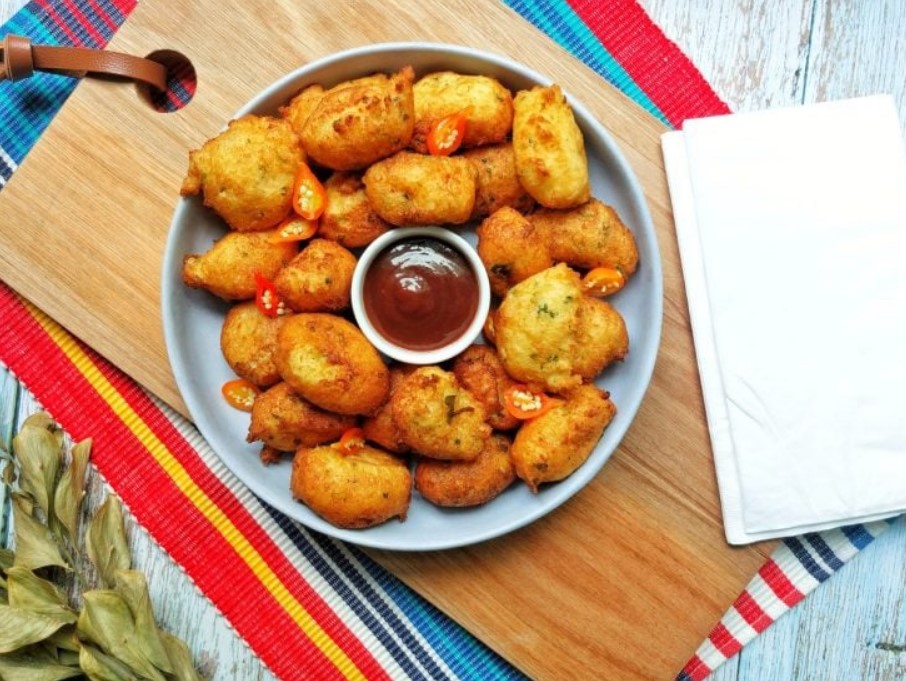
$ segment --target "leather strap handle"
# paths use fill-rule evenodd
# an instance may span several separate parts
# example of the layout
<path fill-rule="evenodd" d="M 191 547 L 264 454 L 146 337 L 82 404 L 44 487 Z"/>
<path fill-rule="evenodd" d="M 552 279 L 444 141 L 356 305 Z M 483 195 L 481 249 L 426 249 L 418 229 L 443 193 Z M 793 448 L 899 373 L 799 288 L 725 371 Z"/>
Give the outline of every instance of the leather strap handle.
<path fill-rule="evenodd" d="M 144 83 L 160 90 L 166 90 L 167 70 L 163 64 L 144 58 L 122 53 L 94 49 L 40 45 L 32 45 L 30 40 L 26 37 L 9 34 L 4 39 L 0 48 L 0 81 L 6 78 L 12 81 L 30 77 L 36 70 L 78 77 L 89 75 L 111 75 Z"/>

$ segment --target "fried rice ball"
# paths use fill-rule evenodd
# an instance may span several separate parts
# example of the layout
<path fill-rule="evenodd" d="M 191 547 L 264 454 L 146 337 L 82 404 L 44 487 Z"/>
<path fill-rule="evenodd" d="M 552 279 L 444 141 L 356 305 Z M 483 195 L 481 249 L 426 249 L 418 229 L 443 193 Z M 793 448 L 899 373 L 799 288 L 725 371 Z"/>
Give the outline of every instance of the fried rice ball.
<path fill-rule="evenodd" d="M 366 246 L 379 236 L 389 230 L 392 226 L 381 218 L 373 208 L 366 194 L 365 187 L 360 174 L 341 172 L 330 176 L 324 185 L 327 196 L 327 205 L 320 219 L 318 234 L 322 237 L 333 240 L 348 248 L 357 248 Z"/>
<path fill-rule="evenodd" d="M 413 225 L 461 224 L 470 220 L 474 206 L 476 193 L 476 170 L 472 163 L 462 157 L 428 156 L 410 152 L 401 152 L 370 166 L 363 176 L 367 196 L 377 214 L 386 221 L 396 226 Z"/>
<path fill-rule="evenodd" d="M 594 378 L 613 362 L 624 359 L 629 349 L 629 339 L 624 319 L 616 309 L 605 301 L 585 295 L 581 300 L 577 330 L 577 342 L 573 362 L 573 370 L 587 381 Z"/>
<path fill-rule="evenodd" d="M 445 71 L 428 74 L 416 81 L 413 87 L 415 116 L 415 127 L 411 147 L 420 153 L 428 153 L 426 139 L 429 132 L 435 123 L 444 117 L 466 110 L 466 123 L 464 135 L 461 145 L 466 148 L 503 142 L 511 131 L 513 120 L 513 101 L 511 92 L 498 81 L 490 77 L 478 75 L 466 75 Z"/>
<path fill-rule="evenodd" d="M 476 198 L 471 219 L 476 220 L 485 218 L 504 206 L 512 207 L 521 213 L 529 211 L 534 205 L 534 201 L 521 185 L 516 174 L 515 154 L 511 142 L 467 150 L 462 155 L 476 167 Z"/>
<path fill-rule="evenodd" d="M 582 204 L 590 198 L 590 185 L 588 165 L 582 133 L 576 122 L 571 108 L 558 85 L 538 87 L 518 92 L 514 101 L 513 143 L 519 180 L 528 193 L 542 206 L 561 209 L 571 208 Z"/>
<path fill-rule="evenodd" d="M 414 477 L 415 487 L 425 499 L 436 505 L 444 507 L 468 507 L 481 505 L 492 500 L 505 490 L 517 478 L 510 454 L 511 443 L 507 435 L 493 434 L 486 442 L 478 456 L 472 461 L 443 461 L 421 458 L 416 465 Z"/>
<path fill-rule="evenodd" d="M 405 519 L 411 498 L 411 477 L 408 466 L 402 459 L 367 445 L 352 453 L 343 453 L 336 447 L 325 445 L 314 448 L 299 448 L 294 456 L 290 483 L 292 496 L 306 505 L 314 512 L 336 527 L 355 529 L 365 528 L 383 523 L 393 518 Z"/>
<path fill-rule="evenodd" d="M 232 229 L 239 231 L 259 231 L 273 228 L 287 216 L 291 208 L 293 182 L 298 167 L 304 158 L 298 135 L 287 120 L 265 116 L 247 115 L 230 122 L 226 130 L 204 144 L 201 148 L 190 152 L 188 170 L 180 190 L 182 197 L 203 193 L 204 204 L 221 216 Z"/>
<path fill-rule="evenodd" d="M 489 425 L 496 430 L 511 430 L 520 425 L 520 421 L 511 415 L 504 407 L 504 393 L 516 383 L 506 372 L 494 348 L 486 345 L 473 345 L 468 348 L 455 359 L 451 369 L 462 386 L 477 400 L 483 405 Z"/>
<path fill-rule="evenodd" d="M 325 410 L 348 415 L 372 413 L 386 400 L 389 392 L 389 371 L 378 353 L 356 326 L 343 318 L 325 313 L 300 313 L 288 317 L 278 332 L 276 361 L 282 378 L 302 397 Z"/>
<path fill-rule="evenodd" d="M 604 430 L 616 413 L 616 409 L 607 392 L 601 390 L 593 384 L 584 384 L 570 391 L 563 403 L 543 414 L 527 421 L 516 434 L 511 450 L 517 476 L 524 481 L 534 493 L 542 483 L 562 480 L 571 474 L 585 462 L 596 446 Z"/>
<path fill-rule="evenodd" d="M 337 414 L 325 411 L 313 405 L 293 391 L 287 383 L 280 382 L 258 395 L 253 403 L 247 441 L 252 442 L 259 441 L 279 451 L 293 451 L 301 446 L 311 447 L 338 440 L 345 430 L 354 426 L 356 422 L 355 417 Z"/>
<path fill-rule="evenodd" d="M 394 392 L 391 402 L 393 419 L 400 431 L 404 442 L 417 453 L 429 457 L 446 460 L 471 460 L 478 456 L 491 432 L 491 428 L 485 421 L 484 407 L 468 391 L 462 388 L 454 375 L 435 366 L 424 366 L 415 370 L 403 380 Z"/>
<path fill-rule="evenodd" d="M 552 258 L 558 262 L 565 262 L 576 267 L 589 269 L 602 266 L 620 269 L 627 278 L 635 272 L 638 264 L 638 251 L 632 231 L 623 223 L 614 209 L 594 198 L 580 207 L 565 211 L 540 209 L 528 217 L 534 226 L 545 236 Z"/>
<path fill-rule="evenodd" d="M 303 148 L 310 159 L 319 164 L 335 170 L 351 170 L 364 168 L 407 147 L 411 139 L 414 125 L 414 108 L 412 88 L 414 73 L 410 66 L 391 76 L 377 75 L 368 79 L 333 88 L 321 96 L 313 111 L 308 115 L 300 134 Z"/>
<path fill-rule="evenodd" d="M 489 277 L 491 289 L 495 295 L 502 296 L 515 284 L 552 266 L 553 262 L 549 254 L 546 240 L 543 235 L 528 219 L 513 208 L 503 207 L 496 211 L 482 222 L 476 231 L 478 237 L 477 252 L 484 265 Z"/>
<path fill-rule="evenodd" d="M 183 281 L 188 287 L 204 289 L 221 298 L 228 300 L 246 300 L 256 298 L 255 274 L 259 273 L 272 280 L 283 266 L 289 262 L 299 252 L 296 243 L 276 243 L 270 240 L 274 232 L 229 232 L 213 244 L 212 248 L 203 254 L 190 254 L 185 256 L 183 262 Z"/>
<path fill-rule="evenodd" d="M 390 390 L 388 400 L 371 416 L 363 419 L 361 428 L 366 439 L 393 453 L 402 454 L 409 452 L 409 448 L 404 441 L 400 430 L 393 419 L 392 408 L 392 401 L 394 393 L 403 379 L 416 369 L 416 366 L 399 364 L 390 367 Z"/>
<path fill-rule="evenodd" d="M 582 380 L 574 365 L 577 345 L 577 330 L 582 297 L 582 292 L 579 275 L 564 264 L 559 264 L 530 277 L 511 288 L 502 302 L 494 317 L 495 340 L 500 359 L 510 376 L 519 381 L 542 388 L 546 391 L 561 392 L 579 384 Z"/>
<path fill-rule="evenodd" d="M 280 299 L 293 310 L 300 312 L 333 311 L 349 307 L 352 276 L 357 262 L 355 256 L 348 250 L 336 242 L 325 239 L 314 239 L 277 274 L 274 283 Z"/>
<path fill-rule="evenodd" d="M 224 358 L 234 373 L 260 387 L 270 386 L 280 381 L 280 375 L 275 362 L 277 333 L 286 316 L 270 317 L 261 313 L 254 302 L 244 302 L 233 306 L 227 314 L 221 330 L 220 343 Z"/>

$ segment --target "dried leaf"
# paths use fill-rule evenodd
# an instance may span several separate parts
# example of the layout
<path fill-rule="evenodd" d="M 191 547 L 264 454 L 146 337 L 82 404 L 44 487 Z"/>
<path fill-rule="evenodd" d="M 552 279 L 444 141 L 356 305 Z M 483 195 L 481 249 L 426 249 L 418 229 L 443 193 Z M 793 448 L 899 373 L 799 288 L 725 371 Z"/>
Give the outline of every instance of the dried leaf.
<path fill-rule="evenodd" d="M 141 572 L 133 570 L 117 570 L 115 590 L 121 595 L 128 605 L 134 618 L 136 640 L 147 659 L 159 669 L 169 673 L 172 669 L 168 655 L 160 638 L 156 624 L 145 577 Z"/>
<path fill-rule="evenodd" d="M 19 482 L 23 490 L 34 498 L 47 517 L 50 517 L 53 494 L 62 461 L 62 455 L 60 443 L 57 437 L 45 427 L 30 424 L 26 421 L 12 442 L 14 452 L 20 468 Z"/>
<path fill-rule="evenodd" d="M 67 623 L 56 617 L 35 613 L 5 605 L 0 605 L 0 653 L 8 653 L 45 639 Z"/>
<path fill-rule="evenodd" d="M 77 628 L 80 638 L 89 640 L 97 645 L 106 653 L 115 657 L 130 667 L 142 677 L 156 681 L 167 681 L 148 659 L 135 635 L 135 624 L 130 608 L 121 595 L 114 591 L 97 590 L 84 593 L 84 606 L 77 623 Z"/>
<path fill-rule="evenodd" d="M 37 576 L 29 569 L 17 566 L 10 569 L 8 573 L 8 589 L 9 605 L 16 608 L 45 615 L 56 617 L 68 623 L 74 623 L 78 616 L 68 607 L 65 597 L 54 584 Z"/>
<path fill-rule="evenodd" d="M 110 494 L 89 523 L 86 533 L 86 541 L 88 556 L 97 569 L 104 587 L 114 586 L 116 569 L 128 570 L 131 565 L 131 557 L 125 534 L 122 509 L 117 498 Z"/>
<path fill-rule="evenodd" d="M 60 663 L 44 651 L 29 650 L 0 656 L 0 679 L 8 679 L 18 681 L 58 681 L 82 675 L 82 671 L 79 667 Z"/>
<path fill-rule="evenodd" d="M 70 465 L 66 468 L 55 490 L 54 503 L 54 512 L 60 522 L 67 530 L 71 539 L 75 541 L 78 534 L 78 522 L 81 503 L 85 493 L 85 477 L 90 454 L 92 441 L 89 439 L 72 446 Z"/>
<path fill-rule="evenodd" d="M 49 566 L 57 566 L 69 569 L 68 565 L 61 555 L 59 549 L 47 527 L 31 515 L 31 504 L 22 494 L 12 494 L 15 532 L 15 556 L 14 565 L 32 569 Z"/>
<path fill-rule="evenodd" d="M 0 548 L 0 568 L 5 574 L 14 563 L 15 555 L 13 551 L 5 548 Z"/>
<path fill-rule="evenodd" d="M 165 631 L 160 630 L 159 634 L 163 642 L 172 666 L 172 675 L 175 681 L 203 681 L 203 678 L 195 669 L 190 651 L 185 642 L 179 638 Z"/>
<path fill-rule="evenodd" d="M 135 681 L 136 677 L 133 671 L 122 662 L 88 645 L 82 647 L 79 656 L 80 667 L 91 681 Z"/>
<path fill-rule="evenodd" d="M 45 641 L 59 649 L 61 656 L 63 652 L 73 652 L 78 653 L 81 647 L 81 644 L 76 633 L 76 629 L 74 625 L 67 625 L 58 630 Z"/>

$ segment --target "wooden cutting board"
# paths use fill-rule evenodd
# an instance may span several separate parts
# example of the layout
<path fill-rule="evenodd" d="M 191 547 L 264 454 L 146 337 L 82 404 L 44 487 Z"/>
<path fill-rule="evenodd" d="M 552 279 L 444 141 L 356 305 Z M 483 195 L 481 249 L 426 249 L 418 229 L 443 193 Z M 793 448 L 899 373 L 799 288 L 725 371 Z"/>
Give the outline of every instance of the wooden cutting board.
<path fill-rule="evenodd" d="M 526 673 L 537 679 L 671 679 L 770 553 L 770 545 L 734 549 L 725 544 L 659 141 L 664 127 L 500 2 L 359 0 L 307 3 L 279 0 L 263 7 L 253 3 L 224 4 L 215 0 L 143 0 L 109 48 L 143 55 L 167 47 L 190 57 L 198 73 L 198 92 L 189 106 L 175 114 L 156 114 L 140 100 L 132 86 L 94 81 L 81 84 L 0 196 L 0 277 L 166 402 L 185 411 L 168 365 L 162 334 L 159 297 L 160 267 L 167 231 L 189 149 L 197 147 L 257 91 L 302 64 L 332 52 L 374 42 L 421 40 L 457 43 L 505 54 L 552 78 L 577 95 L 611 131 L 643 184 L 661 245 L 665 282 L 663 341 L 650 391 L 622 446 L 591 485 L 547 518 L 507 537 L 465 549 L 425 554 L 371 553 L 375 558 Z"/>

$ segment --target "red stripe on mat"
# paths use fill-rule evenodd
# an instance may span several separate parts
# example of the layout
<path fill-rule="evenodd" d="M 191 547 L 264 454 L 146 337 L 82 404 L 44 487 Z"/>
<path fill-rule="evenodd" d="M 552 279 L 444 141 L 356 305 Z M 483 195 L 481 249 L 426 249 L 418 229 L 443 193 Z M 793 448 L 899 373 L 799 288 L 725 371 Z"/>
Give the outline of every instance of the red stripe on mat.
<path fill-rule="evenodd" d="M 799 591 L 773 559 L 768 559 L 763 566 L 759 569 L 758 573 L 777 597 L 786 605 L 790 608 L 803 599 L 804 595 Z"/>
<path fill-rule="evenodd" d="M 734 603 L 734 607 L 748 624 L 758 633 L 764 631 L 774 620 L 758 604 L 748 591 L 743 591 Z"/>
<path fill-rule="evenodd" d="M 635 82 L 657 106 L 674 127 L 680 127 L 685 119 L 730 113 L 730 109 L 717 95 L 695 66 L 676 44 L 668 39 L 637 2 L 601 2 L 597 0 L 568 0 L 571 7 L 587 25 L 615 60 L 622 65 Z"/>
<path fill-rule="evenodd" d="M 216 605 L 260 658 L 282 679 L 340 679 L 345 678 L 302 631 L 223 536 L 185 495 L 41 326 L 12 291 L 0 283 L 0 358 L 42 404 L 54 406 L 53 415 L 74 439 L 94 438 L 92 461 L 141 524 L 187 573 L 204 594 Z M 242 532 L 294 596 L 367 678 L 388 678 L 378 662 L 294 568 L 228 488 L 221 483 L 152 401 L 130 380 L 88 348 L 78 344 L 191 475 L 193 479 Z M 279 631 L 279 645 L 275 645 L 274 633 Z M 298 636 L 286 635 L 296 629 Z"/>

